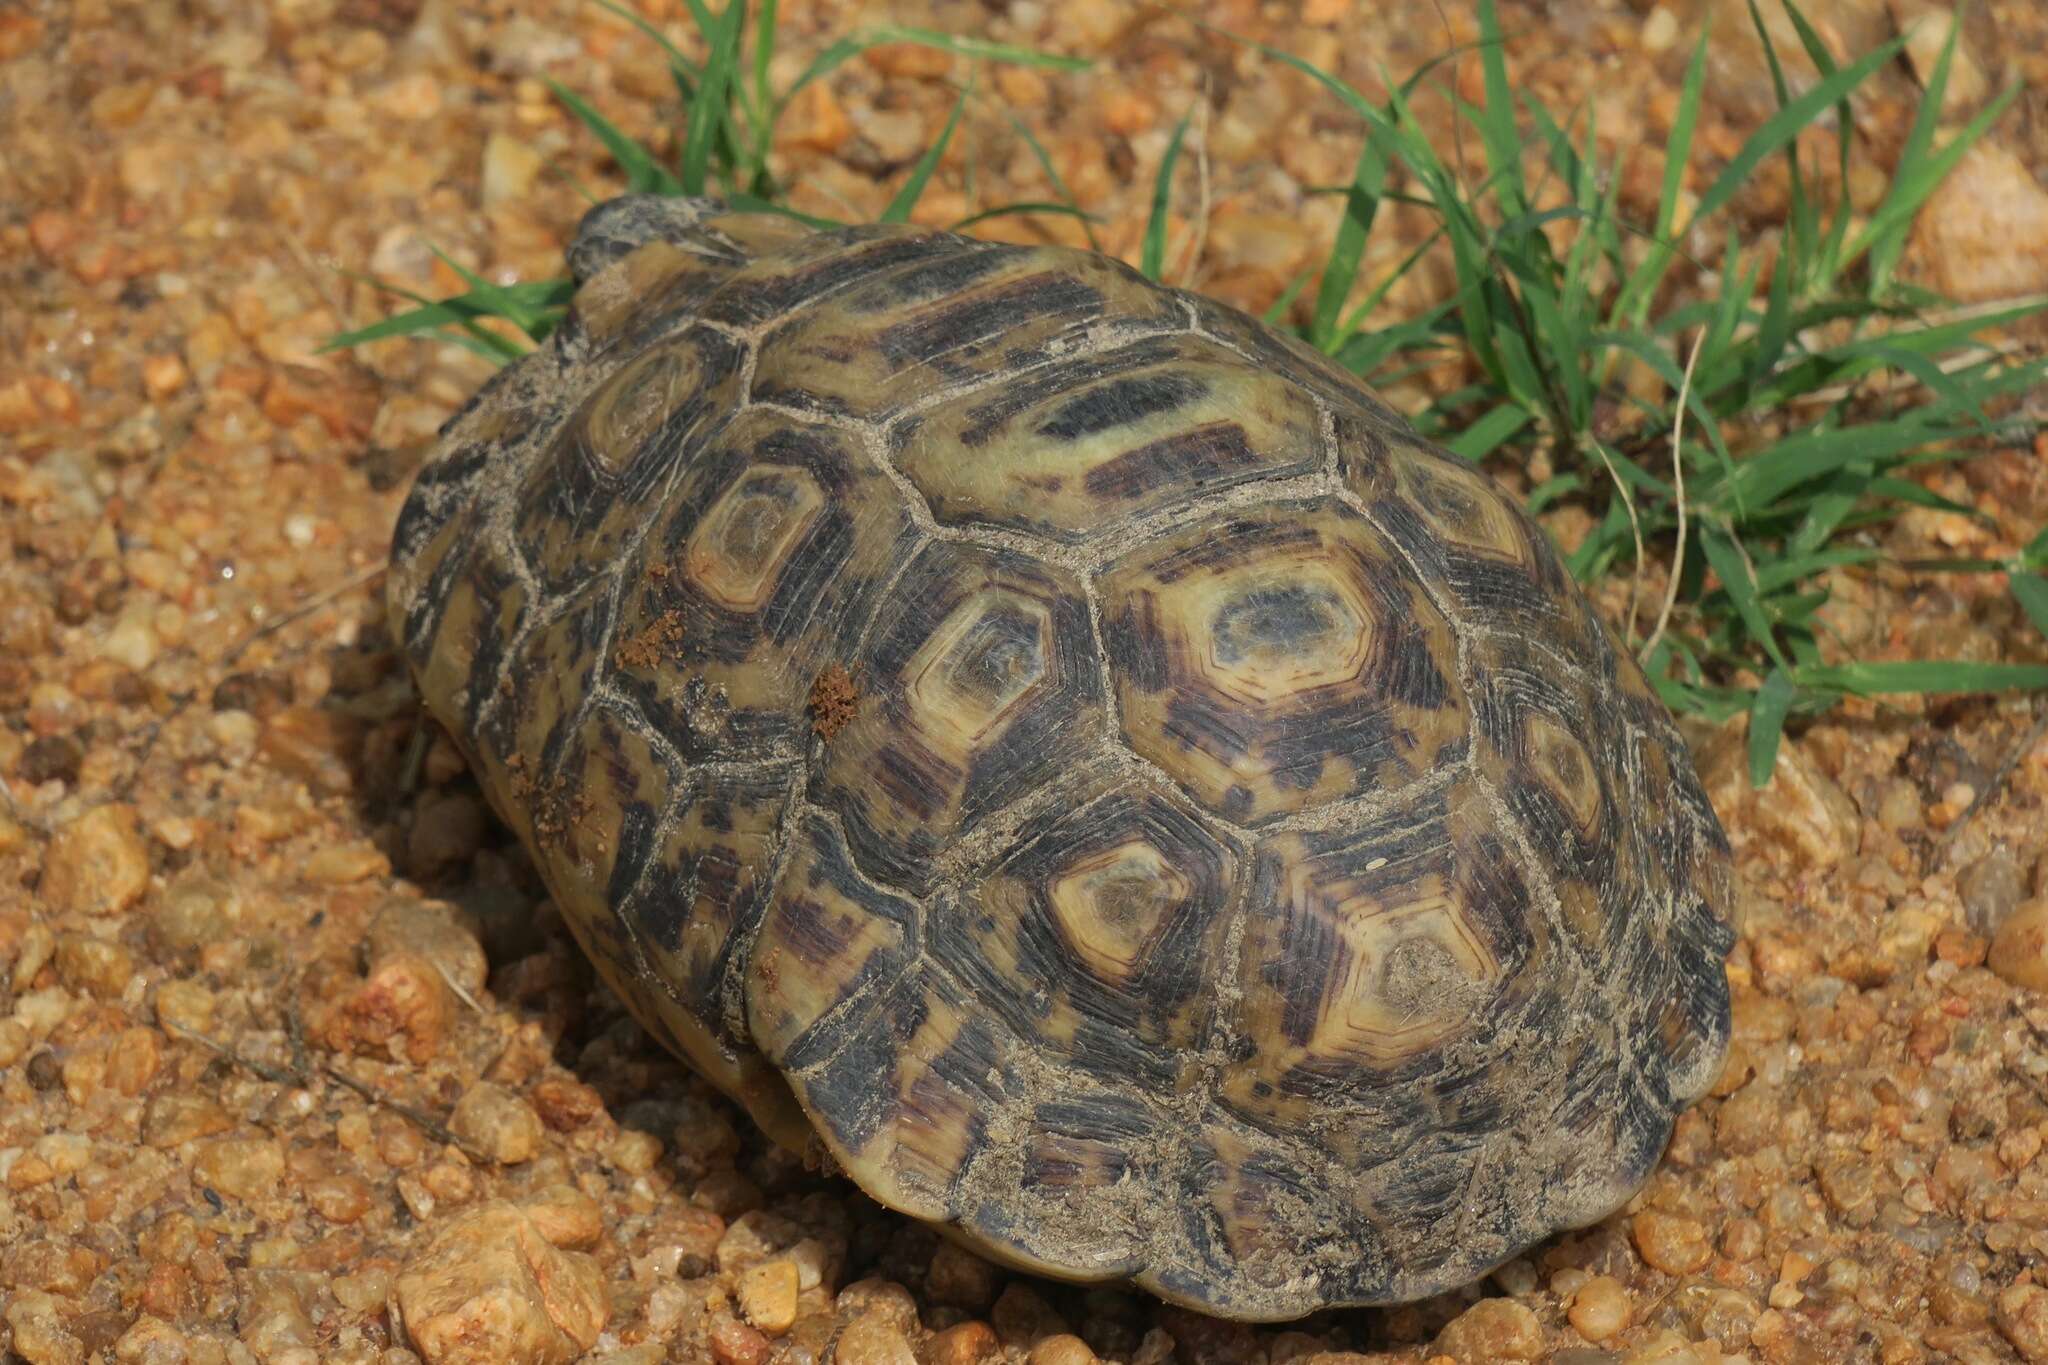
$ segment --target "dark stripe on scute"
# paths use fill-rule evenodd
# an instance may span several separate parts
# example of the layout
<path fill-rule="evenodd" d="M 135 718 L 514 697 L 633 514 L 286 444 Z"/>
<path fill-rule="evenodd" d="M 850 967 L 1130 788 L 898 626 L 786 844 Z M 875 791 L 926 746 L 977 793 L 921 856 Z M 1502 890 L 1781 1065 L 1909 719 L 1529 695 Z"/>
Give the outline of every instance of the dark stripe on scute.
<path fill-rule="evenodd" d="M 906 996 L 912 1009 L 922 1008 L 922 983 L 913 977 L 899 985 L 880 1015 L 856 1022 L 831 1018 L 806 1033 L 781 1064 L 792 1071 L 806 1065 L 811 1054 L 822 1056 L 839 1049 L 820 1070 L 801 1079 L 802 1090 L 810 1110 L 844 1149 L 857 1153 L 870 1142 L 893 1112 L 897 1069 L 903 1060 L 900 1043 L 889 1025 L 890 1018 L 903 1010 Z"/>
<path fill-rule="evenodd" d="M 622 811 L 612 872 L 606 891 L 606 903 L 615 908 L 623 905 L 644 867 L 652 856 L 659 821 L 658 812 L 647 801 L 635 800 L 628 803 Z"/>
<path fill-rule="evenodd" d="M 472 643 L 472 657 L 463 705 L 462 728 L 474 735 L 482 707 L 496 690 L 506 664 L 506 653 L 512 631 L 516 630 L 526 614 L 527 604 L 523 604 L 510 629 L 500 628 L 504 594 L 515 591 L 524 599 L 524 588 L 509 574 L 483 561 L 480 555 L 471 579 L 471 589 L 478 603 L 479 618 L 485 624 Z"/>
<path fill-rule="evenodd" d="M 1077 324 L 1101 313 L 1104 299 L 1083 281 L 1064 275 L 1044 275 L 1011 282 L 998 289 L 948 300 L 943 306 L 882 330 L 874 340 L 897 371 L 930 362 L 987 342 L 998 341 L 1017 328 L 1048 314 L 1070 316 Z"/>
<path fill-rule="evenodd" d="M 1073 1188 L 1100 1189 L 1136 1173 L 1140 1156 L 1158 1146 L 1157 1126 L 1149 1112 L 1136 1100 L 1101 1092 L 1085 1093 L 1039 1104 L 1032 1114 L 1021 1182 L 1024 1188 L 1055 1192 Z"/>
<path fill-rule="evenodd" d="M 962 444 L 971 448 L 987 444 L 1012 418 L 1084 386 L 1140 368 L 1170 363 L 1177 357 L 1177 337 L 1148 337 L 1113 351 L 1053 364 L 1027 372 L 985 394 L 976 394 L 959 437 Z"/>
<path fill-rule="evenodd" d="M 1036 426 L 1037 434 L 1063 441 L 1071 441 L 1185 407 L 1205 397 L 1209 390 L 1205 381 L 1187 374 L 1169 373 L 1125 377 L 1104 382 L 1064 402 Z"/>
<path fill-rule="evenodd" d="M 1482 1140 L 1512 1123 L 1520 1106 L 1511 1107 L 1504 1089 L 1513 1081 L 1496 1059 L 1486 1059 L 1438 1074 L 1430 1083 L 1428 1097 L 1435 1126 L 1446 1133 Z"/>
<path fill-rule="evenodd" d="M 747 327 L 784 316 L 884 270 L 907 264 L 988 248 L 946 233 L 906 234 L 895 230 L 877 239 L 872 230 L 845 229 L 810 239 L 822 247 L 844 242 L 850 249 L 781 274 L 757 279 L 736 279 L 718 290 L 705 305 L 704 317 L 728 325 Z"/>
<path fill-rule="evenodd" d="M 1203 523 L 1186 545 L 1151 562 L 1146 568 L 1162 584 L 1170 584 L 1191 573 L 1241 561 L 1252 562 L 1322 544 L 1318 530 L 1304 519 L 1314 505 L 1282 504 L 1262 512 L 1257 519 L 1233 518 Z"/>
<path fill-rule="evenodd" d="M 1093 496 L 1117 499 L 1138 499 L 1161 487 L 1177 487 L 1191 493 L 1214 484 L 1237 481 L 1259 471 L 1259 459 L 1241 426 L 1234 422 L 1216 422 L 1146 444 L 1093 467 L 1086 475 L 1083 488 Z"/>
<path fill-rule="evenodd" d="M 848 312 L 870 314 L 908 308 L 932 300 L 949 298 L 991 275 L 1015 264 L 1025 253 L 1012 247 L 994 247 L 958 253 L 893 271 L 850 292 L 843 303 Z"/>
<path fill-rule="evenodd" d="M 1154 597 L 1147 595 L 1136 599 L 1131 609 L 1114 613 L 1105 613 L 1103 619 L 1104 643 L 1112 671 L 1136 690 L 1147 693 L 1156 693 L 1166 688 L 1171 680 L 1166 639 L 1157 619 Z"/>

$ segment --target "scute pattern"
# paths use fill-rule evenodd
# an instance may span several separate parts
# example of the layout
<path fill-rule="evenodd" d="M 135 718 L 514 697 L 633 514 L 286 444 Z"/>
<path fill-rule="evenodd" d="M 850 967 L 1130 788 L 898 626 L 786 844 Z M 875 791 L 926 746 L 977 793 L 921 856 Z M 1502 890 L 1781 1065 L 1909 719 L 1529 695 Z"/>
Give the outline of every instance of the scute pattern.
<path fill-rule="evenodd" d="M 921 894 L 930 888 L 934 860 L 946 844 L 969 837 L 990 815 L 1088 757 L 1101 743 L 1103 686 L 1082 591 L 1065 573 L 1010 552 L 940 542 L 926 546 L 888 593 L 851 675 L 863 699 L 858 716 L 832 742 L 813 779 L 812 800 L 840 814 L 857 857 L 885 882 Z"/>
<path fill-rule="evenodd" d="M 1111 567 L 1100 582 L 1105 643 L 1115 667 L 1124 735 L 1137 752 L 1182 782 L 1209 810 L 1247 825 L 1418 779 L 1461 754 L 1470 717 L 1458 675 L 1455 632 L 1395 550 L 1373 525 L 1334 499 L 1277 506 L 1205 521 L 1140 548 Z"/>
<path fill-rule="evenodd" d="M 568 253 L 579 290 L 550 343 L 498 375 L 445 429 L 394 529 L 391 616 L 427 704 L 466 751 L 492 804 L 522 838 L 576 936 L 643 1025 L 793 1149 L 817 1140 L 873 1196 L 1025 1269 L 1076 1279 L 1125 1278 L 1202 1311 L 1252 1320 L 1421 1297 L 1465 1282 L 1546 1235 L 1608 1214 L 1646 1177 L 1679 1109 L 1711 1085 L 1728 1040 L 1728 843 L 1655 691 L 1580 595 L 1542 532 L 1483 473 L 1430 445 L 1327 357 L 1214 302 L 1157 287 L 1106 258 L 889 225 L 822 231 L 697 200 L 627 197 L 592 210 Z"/>

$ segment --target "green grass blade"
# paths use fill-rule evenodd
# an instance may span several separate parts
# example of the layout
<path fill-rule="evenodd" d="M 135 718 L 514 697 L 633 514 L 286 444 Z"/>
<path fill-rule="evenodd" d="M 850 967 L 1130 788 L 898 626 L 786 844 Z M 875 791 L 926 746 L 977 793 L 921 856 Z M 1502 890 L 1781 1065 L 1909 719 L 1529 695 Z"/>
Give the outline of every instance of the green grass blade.
<path fill-rule="evenodd" d="M 1024 142 L 1060 200 L 1079 214 L 1090 247 L 1099 250 L 1099 243 L 1094 230 L 1095 217 L 1081 210 L 1078 200 L 1059 172 L 1048 152 L 1026 123 L 1005 105 L 997 105 L 1005 119 Z"/>
<path fill-rule="evenodd" d="M 1782 106 L 1778 112 L 1748 138 L 1697 204 L 1691 221 L 1698 222 L 1730 202 L 1754 173 L 1760 163 L 1792 142 L 1818 113 L 1853 90 L 1878 69 L 1895 58 L 1903 46 L 1903 38 L 1894 38 Z"/>
<path fill-rule="evenodd" d="M 1328 349 L 1339 334 L 1344 303 L 1353 287 L 1389 168 L 1379 140 L 1367 136 L 1363 144 L 1345 200 L 1344 214 L 1322 274 L 1307 340 L 1320 349 Z"/>
<path fill-rule="evenodd" d="M 1443 442 L 1446 447 L 1463 458 L 1476 462 L 1527 426 L 1534 418 L 1529 410 L 1514 402 L 1502 402 L 1465 427 L 1463 431 Z"/>
<path fill-rule="evenodd" d="M 2048 688 L 2048 665 L 1965 661 L 1902 661 L 1853 663 L 1800 669 L 1796 680 L 1805 686 L 1830 688 L 1858 695 L 1878 695 L 1890 693 L 1967 693 Z"/>
<path fill-rule="evenodd" d="M 1470 111 L 1480 132 L 1491 171 L 1496 194 L 1505 213 L 1510 216 L 1522 212 L 1527 201 L 1521 159 L 1521 144 L 1514 119 L 1514 102 L 1509 86 L 1504 52 L 1505 42 L 1500 26 L 1495 0 L 1480 0 L 1477 7 L 1480 30 L 1479 46 L 1484 83 L 1485 110 Z"/>
<path fill-rule="evenodd" d="M 772 129 L 774 104 L 769 75 L 779 17 L 779 0 L 761 0 L 756 23 L 756 31 L 752 54 L 752 96 L 749 115 L 756 123 L 757 136 L 761 135 L 764 125 Z"/>
<path fill-rule="evenodd" d="M 1908 236 L 1912 220 L 1931 193 L 1969 150 L 2016 99 L 2021 88 L 2017 83 L 2005 89 L 1937 152 L 1902 160 L 1892 186 L 1867 223 L 1845 250 L 1844 261 L 1852 261 L 1868 249 L 1872 255 L 1872 280 L 1881 285 L 1888 282 Z M 1911 136 L 1918 136 L 1920 129 L 1917 124 Z"/>
<path fill-rule="evenodd" d="M 1193 112 L 1191 108 L 1177 123 L 1156 174 L 1151 206 L 1141 252 L 1141 270 L 1145 277 L 1154 281 L 1160 280 L 1164 264 L 1169 207 L 1173 177 L 1185 134 Z"/>
<path fill-rule="evenodd" d="M 1261 320 L 1269 325 L 1278 326 L 1316 272 L 1316 267 L 1312 264 L 1304 267 L 1296 273 L 1284 290 L 1261 314 Z M 1290 332 L 1299 330 L 1289 327 Z"/>
<path fill-rule="evenodd" d="M 469 297 L 476 299 L 489 313 L 506 319 L 537 340 L 545 333 L 536 333 L 536 325 L 541 312 L 519 293 L 489 281 L 465 267 L 430 242 L 427 247 L 439 259 L 459 275 L 470 287 Z"/>
<path fill-rule="evenodd" d="M 550 79 L 547 83 L 558 100 L 581 122 L 594 133 L 626 176 L 628 191 L 637 193 L 681 194 L 683 189 L 677 178 L 662 165 L 651 151 L 626 135 L 585 101 L 557 81 Z"/>
<path fill-rule="evenodd" d="M 1885 290 L 1904 244 L 1912 216 L 1935 182 L 1927 182 L 1924 187 L 1908 183 L 1922 172 L 1938 126 L 1961 24 L 1953 22 L 1929 77 L 1912 126 L 1900 151 L 1893 179 L 1872 218 L 1847 249 L 1845 261 L 1853 260 L 1867 249 L 1871 254 L 1869 273 L 1873 290 Z"/>
<path fill-rule="evenodd" d="M 1760 789 L 1768 784 L 1774 770 L 1785 721 L 1796 695 L 1796 689 L 1790 675 L 1783 667 L 1771 671 L 1757 692 L 1751 708 L 1747 752 L 1749 780 L 1752 788 Z"/>
<path fill-rule="evenodd" d="M 1775 635 L 1758 588 L 1750 560 L 1734 537 L 1721 529 L 1709 526 L 1701 529 L 1700 544 L 1752 641 L 1763 649 L 1781 668 L 1789 666 Z"/>
<path fill-rule="evenodd" d="M 888 223 L 902 223 L 907 221 L 944 154 L 959 124 L 968 96 L 964 89 L 957 99 L 939 136 L 916 163 L 904 185 L 898 191 L 882 214 L 880 221 Z"/>
<path fill-rule="evenodd" d="M 950 225 L 947 230 L 957 232 L 984 221 L 1004 216 L 1043 215 L 1063 216 L 1090 221 L 1097 221 L 1090 215 L 1066 203 L 1043 201 L 1020 201 L 984 209 L 961 219 Z"/>
<path fill-rule="evenodd" d="M 726 8 L 713 19 L 706 35 L 709 48 L 696 94 L 688 110 L 680 169 L 682 192 L 693 196 L 707 193 L 710 159 L 729 118 L 729 90 L 736 77 L 739 60 L 739 41 L 746 10 L 745 0 L 728 0 Z"/>
<path fill-rule="evenodd" d="M 1672 132 L 1666 145 L 1664 177 L 1650 250 L 1619 292 L 1608 317 L 1612 326 L 1626 321 L 1641 325 L 1659 284 L 1677 256 L 1678 244 L 1674 220 L 1693 141 L 1703 92 L 1708 35 L 1704 25 L 1686 72 Z"/>
<path fill-rule="evenodd" d="M 2048 636 L 2048 577 L 2032 574 L 2013 574 L 2009 580 L 2011 594 L 2028 618 L 2044 636 Z"/>

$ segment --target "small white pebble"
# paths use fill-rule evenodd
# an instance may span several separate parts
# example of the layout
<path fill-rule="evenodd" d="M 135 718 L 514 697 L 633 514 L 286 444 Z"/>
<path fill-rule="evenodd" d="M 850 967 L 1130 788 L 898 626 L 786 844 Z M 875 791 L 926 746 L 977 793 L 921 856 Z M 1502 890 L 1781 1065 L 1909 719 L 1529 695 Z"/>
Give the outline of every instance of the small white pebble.
<path fill-rule="evenodd" d="M 283 533 L 287 541 L 296 548 L 305 548 L 311 545 L 314 539 L 317 525 L 316 520 L 308 513 L 295 513 L 286 519 L 283 525 Z"/>
<path fill-rule="evenodd" d="M 1648 52 L 1662 52 L 1668 50 L 1678 38 L 1679 26 L 1676 17 L 1669 9 L 1659 6 L 1651 11 L 1644 23 L 1640 33 L 1641 47 Z"/>

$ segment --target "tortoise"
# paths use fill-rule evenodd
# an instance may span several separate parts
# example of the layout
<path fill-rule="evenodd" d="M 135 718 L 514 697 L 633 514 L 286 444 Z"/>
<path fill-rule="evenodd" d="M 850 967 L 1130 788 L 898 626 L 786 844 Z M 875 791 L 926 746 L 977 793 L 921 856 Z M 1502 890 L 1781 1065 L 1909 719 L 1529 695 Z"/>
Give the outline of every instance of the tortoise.
<path fill-rule="evenodd" d="M 707 200 L 626 195 L 590 210 L 568 250 L 574 302 L 545 344 L 499 373 L 445 426 L 395 525 L 389 609 L 426 706 L 456 740 L 590 958 L 645 1028 L 789 1148 L 827 1158 L 874 1198 L 1009 1266 L 1074 1281 L 1129 1280 L 1171 1302 L 1246 1321 L 1414 1299 L 1466 1283 L 1549 1235 L 1608 1215 L 1648 1176 L 1680 1110 L 1715 1080 L 1729 1037 L 1730 849 L 1667 711 L 1521 506 L 1474 465 L 1430 444 L 1349 372 L 1277 329 L 1091 252 L 993 243 L 902 224 L 821 229 Z"/>

